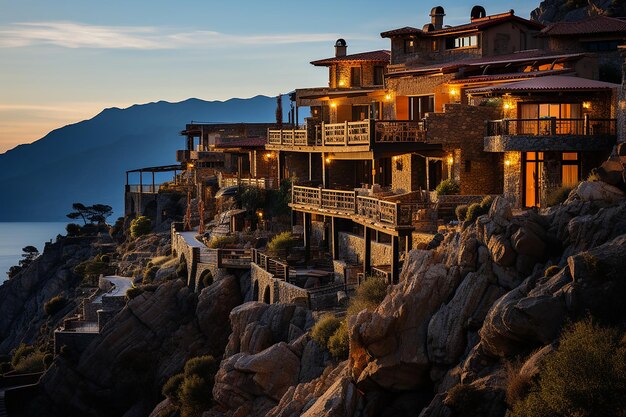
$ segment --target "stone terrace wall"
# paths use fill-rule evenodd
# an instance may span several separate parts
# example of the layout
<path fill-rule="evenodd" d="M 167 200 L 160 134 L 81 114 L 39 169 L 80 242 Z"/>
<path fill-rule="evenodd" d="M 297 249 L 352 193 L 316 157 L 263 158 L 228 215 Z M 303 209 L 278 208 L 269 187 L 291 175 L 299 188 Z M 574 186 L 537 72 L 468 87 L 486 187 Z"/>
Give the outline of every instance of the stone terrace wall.
<path fill-rule="evenodd" d="M 339 232 L 339 253 L 340 259 L 357 263 L 363 262 L 364 250 L 364 238 L 345 232 Z M 391 245 L 374 242 L 371 243 L 371 266 L 382 265 L 386 265 L 391 264 L 392 254 Z"/>
<path fill-rule="evenodd" d="M 473 106 L 458 104 L 447 104 L 444 113 L 428 113 L 426 117 L 428 142 L 435 144 L 441 144 L 446 152 L 454 155 L 454 162 L 455 168 L 453 176 L 460 181 L 462 194 L 502 194 L 503 160 L 502 154 L 484 152 L 485 120 L 499 119 L 501 115 L 499 108 Z"/>
<path fill-rule="evenodd" d="M 281 280 L 277 280 L 273 279 L 275 289 L 276 289 L 277 298 L 277 302 L 284 303 L 292 303 L 300 305 L 308 309 L 308 293 L 305 289 L 298 287 L 294 285 Z"/>
<path fill-rule="evenodd" d="M 273 275 L 263 269 L 257 265 L 251 262 L 251 284 L 253 289 L 255 288 L 255 284 L 258 285 L 258 294 L 257 299 L 252 301 L 263 301 L 263 295 L 267 287 L 270 291 L 270 304 L 274 303 L 276 300 Z"/>

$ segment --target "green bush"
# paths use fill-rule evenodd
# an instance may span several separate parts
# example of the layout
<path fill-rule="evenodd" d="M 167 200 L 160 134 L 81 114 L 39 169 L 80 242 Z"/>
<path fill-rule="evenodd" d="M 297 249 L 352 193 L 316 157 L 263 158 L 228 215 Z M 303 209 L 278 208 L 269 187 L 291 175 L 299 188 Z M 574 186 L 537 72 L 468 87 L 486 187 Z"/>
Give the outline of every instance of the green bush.
<path fill-rule="evenodd" d="M 44 304 L 44 311 L 48 316 L 52 316 L 60 311 L 67 305 L 68 301 L 66 297 L 62 295 L 58 295 L 54 297 Z"/>
<path fill-rule="evenodd" d="M 187 378 L 193 375 L 196 375 L 206 379 L 212 379 L 217 372 L 219 368 L 219 363 L 213 356 L 209 355 L 204 355 L 190 359 L 185 363 L 184 370 L 184 374 L 186 378 Z"/>
<path fill-rule="evenodd" d="M 208 244 L 208 247 L 214 249 L 221 249 L 225 248 L 230 245 L 236 244 L 237 240 L 236 236 L 232 236 L 216 236 L 212 237 Z"/>
<path fill-rule="evenodd" d="M 38 351 L 36 351 L 23 358 L 16 364 L 15 368 L 15 372 L 19 374 L 26 374 L 30 373 L 43 372 L 45 369 L 44 359 L 45 357 L 45 353 Z"/>
<path fill-rule="evenodd" d="M 523 362 L 517 361 L 513 363 L 510 362 L 506 364 L 507 383 L 506 386 L 506 401 L 510 408 L 512 407 L 517 403 L 525 398 L 528 394 L 532 384 L 532 379 L 528 373 L 520 373 Z"/>
<path fill-rule="evenodd" d="M 142 284 L 147 284 L 153 282 L 159 269 L 161 269 L 157 266 L 151 266 L 143 270 L 144 271 L 142 280 Z"/>
<path fill-rule="evenodd" d="M 181 417 L 200 417 L 203 411 L 207 410 L 211 407 L 212 395 L 212 385 L 206 379 L 197 375 L 193 375 L 189 377 L 185 377 L 180 389 Z"/>
<path fill-rule="evenodd" d="M 211 272 L 209 269 L 205 269 L 202 273 L 200 277 L 202 283 L 204 287 L 207 287 L 213 284 L 213 277 Z"/>
<path fill-rule="evenodd" d="M 457 413 L 455 415 L 464 417 L 467 416 L 476 416 L 481 415 L 478 412 L 483 400 L 480 390 L 473 385 L 463 384 L 458 384 L 449 390 L 443 403 Z"/>
<path fill-rule="evenodd" d="M 167 398 L 174 404 L 179 405 L 180 403 L 180 390 L 185 378 L 183 373 L 179 373 L 170 377 L 163 387 L 162 390 L 162 394 Z"/>
<path fill-rule="evenodd" d="M 455 208 L 455 213 L 459 221 L 462 222 L 466 220 L 468 208 L 468 205 L 460 205 Z"/>
<path fill-rule="evenodd" d="M 570 193 L 574 187 L 570 186 L 562 186 L 557 188 L 556 188 L 547 193 L 546 198 L 546 206 L 550 207 L 562 204 L 566 201 Z"/>
<path fill-rule="evenodd" d="M 342 360 L 347 359 L 349 354 L 349 338 L 347 324 L 345 320 L 344 320 L 333 334 L 328 341 L 328 349 L 332 356 L 337 359 Z"/>
<path fill-rule="evenodd" d="M 528 396 L 522 401 L 517 402 L 513 408 L 512 417 L 577 416 L 626 416 L 626 345 L 622 342 L 623 334 L 617 330 L 595 326 L 589 319 L 575 324 L 564 331 L 559 346 L 554 353 L 546 358 L 544 366 L 539 375 L 539 380 L 534 384 Z"/>
<path fill-rule="evenodd" d="M 267 246 L 268 252 L 275 255 L 283 251 L 288 251 L 295 246 L 296 246 L 297 242 L 293 238 L 291 232 L 287 231 L 278 234 L 274 236 Z"/>
<path fill-rule="evenodd" d="M 144 216 L 139 216 L 131 221 L 130 230 L 132 239 L 138 238 L 137 237 L 145 235 L 151 232 L 152 225 L 151 221 L 148 217 Z"/>
<path fill-rule="evenodd" d="M 440 196 L 445 195 L 455 195 L 460 193 L 460 186 L 457 182 L 452 179 L 447 179 L 440 182 L 435 189 L 436 193 Z"/>
<path fill-rule="evenodd" d="M 238 199 L 242 209 L 245 209 L 250 215 L 254 215 L 257 209 L 264 207 L 265 201 L 265 191 L 257 187 L 245 187 L 242 192 L 238 193 Z"/>
<path fill-rule="evenodd" d="M 494 200 L 492 196 L 488 195 L 482 199 L 480 204 L 483 214 L 487 214 L 489 211 Z"/>
<path fill-rule="evenodd" d="M 555 275 L 561 270 L 558 266 L 554 265 L 553 265 L 549 267 L 544 271 L 544 277 L 551 277 Z"/>
<path fill-rule="evenodd" d="M 483 214 L 481 205 L 478 203 L 474 203 L 470 205 L 469 206 L 466 215 L 466 221 L 474 222 L 479 216 Z"/>
<path fill-rule="evenodd" d="M 98 284 L 99 275 L 110 275 L 115 273 L 115 269 L 109 262 L 105 262 L 109 259 L 107 255 L 98 255 L 92 259 L 81 263 L 74 268 L 74 272 L 82 278 L 84 284 L 94 286 Z"/>
<path fill-rule="evenodd" d="M 387 285 L 382 279 L 371 277 L 365 280 L 357 289 L 354 297 L 350 301 L 347 311 L 348 316 L 357 315 L 362 309 L 370 310 L 374 310 L 383 300 L 386 297 Z"/>
<path fill-rule="evenodd" d="M 13 353 L 11 361 L 11 365 L 15 368 L 20 361 L 22 361 L 26 357 L 36 352 L 36 347 L 22 343 L 17 347 Z"/>
<path fill-rule="evenodd" d="M 332 314 L 325 314 L 316 322 L 311 331 L 311 335 L 312 339 L 322 346 L 327 347 L 329 340 L 339 328 L 342 322 Z"/>
<path fill-rule="evenodd" d="M 143 294 L 144 290 L 142 287 L 137 287 L 133 286 L 127 290 L 125 295 L 127 300 L 131 300 L 142 294 Z"/>
<path fill-rule="evenodd" d="M 79 236 L 81 232 L 81 226 L 77 224 L 71 223 L 70 223 L 66 225 L 66 228 L 67 236 L 71 236 L 71 237 L 75 236 Z"/>

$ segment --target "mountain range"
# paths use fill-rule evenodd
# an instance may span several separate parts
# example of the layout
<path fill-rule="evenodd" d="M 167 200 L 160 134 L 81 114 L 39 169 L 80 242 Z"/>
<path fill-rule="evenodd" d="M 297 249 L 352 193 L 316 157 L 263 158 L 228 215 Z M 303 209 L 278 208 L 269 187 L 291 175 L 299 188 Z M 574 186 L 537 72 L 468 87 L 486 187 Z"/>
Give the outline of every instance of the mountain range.
<path fill-rule="evenodd" d="M 123 216 L 123 196 L 126 170 L 175 163 L 175 151 L 184 147 L 184 140 L 179 133 L 189 121 L 220 122 L 271 122 L 275 120 L 276 99 L 272 97 L 257 96 L 249 99 L 232 99 L 225 101 L 206 101 L 194 98 L 174 103 L 162 101 L 132 106 L 124 109 L 116 108 L 106 109 L 91 119 L 56 129 L 31 144 L 21 145 L 0 155 L 0 221 L 63 221 L 73 202 L 110 204 L 114 209 L 114 216 Z"/>

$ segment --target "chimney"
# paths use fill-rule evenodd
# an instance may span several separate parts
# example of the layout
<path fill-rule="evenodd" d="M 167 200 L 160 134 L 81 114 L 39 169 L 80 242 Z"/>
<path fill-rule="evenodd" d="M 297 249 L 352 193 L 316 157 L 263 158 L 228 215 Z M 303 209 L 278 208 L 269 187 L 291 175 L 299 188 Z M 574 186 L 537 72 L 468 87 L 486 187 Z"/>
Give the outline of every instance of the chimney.
<path fill-rule="evenodd" d="M 340 38 L 336 41 L 335 46 L 335 57 L 342 57 L 346 56 L 347 52 L 347 45 L 345 40 Z"/>
<path fill-rule="evenodd" d="M 445 14 L 443 7 L 439 6 L 432 8 L 430 15 L 431 19 L 431 22 L 435 30 L 438 30 L 443 28 L 443 18 Z"/>

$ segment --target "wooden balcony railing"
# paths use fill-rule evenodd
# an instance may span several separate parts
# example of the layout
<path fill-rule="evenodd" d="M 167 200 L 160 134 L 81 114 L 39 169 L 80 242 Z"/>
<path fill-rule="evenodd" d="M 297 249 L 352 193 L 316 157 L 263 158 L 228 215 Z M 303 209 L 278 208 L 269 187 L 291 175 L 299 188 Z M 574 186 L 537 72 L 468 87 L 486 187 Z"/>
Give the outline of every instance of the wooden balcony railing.
<path fill-rule="evenodd" d="M 426 141 L 426 130 L 422 121 L 395 120 L 385 121 L 366 120 L 360 121 L 329 124 L 323 123 L 308 129 L 288 130 L 268 130 L 268 145 L 288 147 L 313 146 L 343 147 L 370 145 L 377 143 L 418 143 Z"/>
<path fill-rule="evenodd" d="M 220 187 L 237 186 L 242 186 L 255 187 L 263 189 L 271 189 L 275 188 L 276 182 L 275 178 L 246 178 L 228 177 L 222 176 L 220 180 Z"/>
<path fill-rule="evenodd" d="M 354 215 L 361 220 L 379 223 L 385 227 L 411 226 L 413 211 L 417 208 L 416 204 L 395 202 L 379 199 L 375 197 L 360 196 L 354 191 L 345 191 L 308 187 L 294 186 L 292 190 L 292 204 L 312 209 L 329 212 L 335 212 L 347 215 Z"/>
<path fill-rule="evenodd" d="M 581 136 L 616 135 L 616 119 L 592 119 L 588 118 L 566 119 L 553 118 L 525 119 L 507 119 L 486 121 L 486 127 L 485 136 L 543 136 L 562 136 L 560 135 Z"/>
<path fill-rule="evenodd" d="M 267 254 L 257 249 L 251 249 L 251 256 L 252 262 L 264 270 L 272 274 L 275 278 L 290 282 L 290 277 L 289 273 L 290 269 L 288 264 L 279 260 L 272 258 Z"/>
<path fill-rule="evenodd" d="M 160 184 L 135 184 L 131 185 L 128 185 L 128 192 L 135 193 L 152 194 L 156 194 L 159 190 Z"/>
<path fill-rule="evenodd" d="M 248 268 L 252 260 L 252 257 L 250 249 L 223 249 L 201 248 L 200 252 L 199 261 L 201 263 L 213 265 L 219 268 Z"/>

